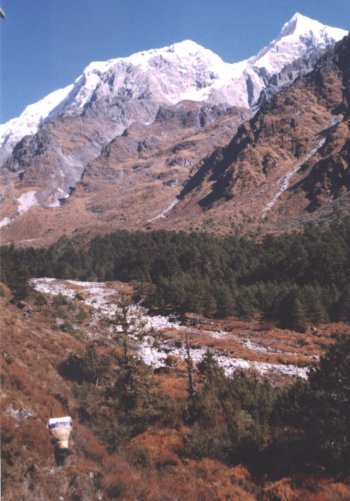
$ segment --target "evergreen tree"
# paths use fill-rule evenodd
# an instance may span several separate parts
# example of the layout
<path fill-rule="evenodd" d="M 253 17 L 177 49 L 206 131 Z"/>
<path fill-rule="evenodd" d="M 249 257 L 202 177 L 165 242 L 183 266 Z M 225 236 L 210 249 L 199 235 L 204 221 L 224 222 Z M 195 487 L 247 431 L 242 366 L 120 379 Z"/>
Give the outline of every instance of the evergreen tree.
<path fill-rule="evenodd" d="M 304 306 L 305 315 L 309 322 L 315 324 L 324 323 L 328 321 L 329 317 L 323 302 L 322 291 L 321 287 L 305 286 L 302 291 L 302 299 Z"/>
<path fill-rule="evenodd" d="M 289 424 L 302 431 L 303 435 L 300 447 L 304 455 L 303 459 L 304 463 L 326 467 L 329 472 L 350 474 L 350 339 L 348 335 L 338 335 L 335 342 L 327 351 L 320 361 L 319 366 L 311 371 L 308 382 L 298 383 L 283 396 L 278 406 L 280 410 L 281 420 L 284 424 Z"/>
<path fill-rule="evenodd" d="M 129 359 L 129 344 L 133 341 L 140 341 L 145 335 L 144 329 L 145 323 L 140 312 L 132 308 L 131 298 L 129 298 L 125 295 L 122 294 L 120 300 L 117 302 L 114 314 L 102 319 L 101 323 L 113 328 L 113 336 L 116 342 L 122 346 L 124 360 Z"/>
<path fill-rule="evenodd" d="M 214 386 L 225 380 L 225 374 L 223 369 L 219 365 L 212 352 L 208 349 L 200 362 L 198 363 L 197 368 L 199 372 L 202 377 L 205 387 L 210 387 Z"/>
<path fill-rule="evenodd" d="M 348 283 L 343 289 L 341 292 L 340 297 L 338 302 L 337 313 L 338 318 L 345 321 L 350 321 L 350 283 Z"/>
<path fill-rule="evenodd" d="M 216 314 L 219 318 L 223 318 L 231 315 L 232 316 L 235 312 L 235 304 L 233 296 L 228 286 L 224 285 L 218 285 L 215 292 L 215 296 L 217 305 Z"/>
<path fill-rule="evenodd" d="M 106 394 L 109 406 L 113 415 L 121 425 L 126 426 L 133 436 L 143 431 L 148 427 L 155 422 L 162 414 L 161 410 L 164 404 L 164 400 L 159 391 L 158 386 L 152 376 L 151 370 L 141 362 L 131 356 L 126 359 L 123 358 L 119 360 L 115 382 L 112 386 L 109 387 Z"/>
<path fill-rule="evenodd" d="M 185 351 L 186 355 L 185 359 L 188 379 L 188 389 L 187 387 L 188 394 L 190 399 L 193 399 L 195 394 L 194 368 L 193 359 L 192 359 L 190 342 L 189 341 L 189 335 L 187 330 L 186 329 L 185 336 Z"/>
<path fill-rule="evenodd" d="M 279 311 L 279 315 L 280 323 L 282 327 L 291 329 L 297 331 L 304 332 L 306 325 L 306 316 L 305 311 L 303 305 L 296 288 L 294 288 L 289 292 L 287 293 L 281 301 Z"/>

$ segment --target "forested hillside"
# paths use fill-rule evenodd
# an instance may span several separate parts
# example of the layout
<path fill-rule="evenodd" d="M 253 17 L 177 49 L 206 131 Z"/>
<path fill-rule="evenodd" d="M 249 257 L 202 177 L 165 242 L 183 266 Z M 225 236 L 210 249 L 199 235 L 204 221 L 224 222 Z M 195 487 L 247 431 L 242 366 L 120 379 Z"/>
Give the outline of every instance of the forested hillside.
<path fill-rule="evenodd" d="M 143 299 L 148 306 L 161 311 L 196 312 L 211 316 L 223 317 L 232 316 L 246 320 L 258 315 L 265 319 L 276 320 L 280 326 L 302 331 L 307 325 L 340 320 L 350 321 L 350 217 L 343 222 L 326 229 L 310 226 L 302 233 L 295 233 L 278 236 L 267 236 L 259 243 L 236 237 L 219 238 L 205 233 L 143 232 L 119 231 L 110 235 L 94 239 L 88 249 L 82 249 L 72 242 L 64 239 L 48 249 L 17 249 L 12 246 L 2 248 L 1 280 L 17 291 L 17 297 L 25 297 L 27 285 L 25 281 L 32 277 L 49 277 L 103 281 L 118 280 L 136 283 L 137 299 Z"/>

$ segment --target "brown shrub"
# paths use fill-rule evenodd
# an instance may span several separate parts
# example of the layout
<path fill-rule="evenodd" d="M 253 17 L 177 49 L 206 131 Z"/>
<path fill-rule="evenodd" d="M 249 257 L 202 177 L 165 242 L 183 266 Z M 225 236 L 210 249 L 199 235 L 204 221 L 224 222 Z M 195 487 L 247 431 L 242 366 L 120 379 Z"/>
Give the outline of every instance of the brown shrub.
<path fill-rule="evenodd" d="M 275 482 L 271 483 L 264 487 L 263 492 L 263 496 L 264 501 L 291 501 L 299 499 L 295 492 L 291 486 L 291 479 L 283 478 Z"/>
<path fill-rule="evenodd" d="M 165 429 L 160 429 L 152 428 L 134 438 L 130 443 L 128 447 L 130 449 L 137 447 L 143 447 L 149 454 L 150 461 L 158 467 L 169 465 L 176 465 L 180 462 L 176 452 L 183 449 L 183 440 L 180 432 L 176 430 L 164 428 Z"/>

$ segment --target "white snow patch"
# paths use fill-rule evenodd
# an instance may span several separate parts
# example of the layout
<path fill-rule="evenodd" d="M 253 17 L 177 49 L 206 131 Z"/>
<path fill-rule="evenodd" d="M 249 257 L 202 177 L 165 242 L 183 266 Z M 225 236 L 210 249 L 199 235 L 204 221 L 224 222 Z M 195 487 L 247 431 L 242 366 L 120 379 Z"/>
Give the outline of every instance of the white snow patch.
<path fill-rule="evenodd" d="M 11 219 L 8 217 L 3 218 L 0 222 L 0 228 L 4 227 L 10 224 L 11 223 Z"/>
<path fill-rule="evenodd" d="M 128 311 L 129 320 L 134 320 L 133 334 L 129 336 L 131 341 L 136 343 L 138 355 L 142 358 L 145 363 L 155 368 L 164 366 L 168 354 L 184 360 L 188 357 L 184 342 L 180 346 L 172 340 L 159 340 L 156 332 L 166 329 L 186 330 L 187 328 L 171 318 L 166 316 L 149 316 L 146 309 L 138 305 L 131 305 Z M 53 295 L 61 294 L 73 300 L 78 292 L 84 297 L 83 301 L 97 311 L 90 325 L 94 325 L 103 318 L 112 317 L 119 310 L 115 300 L 118 291 L 109 288 L 107 284 L 100 282 L 86 282 L 71 280 L 64 281 L 51 278 L 40 278 L 29 281 L 38 292 Z M 218 351 L 211 350 L 220 365 L 227 375 L 232 375 L 237 369 L 251 369 L 263 374 L 276 374 L 296 377 L 307 378 L 308 368 L 301 368 L 293 365 L 275 364 L 263 362 L 255 362 L 229 356 Z M 207 350 L 207 346 L 196 348 L 191 348 L 191 356 L 195 364 L 201 361 Z M 213 337 L 222 338 L 229 334 L 224 331 L 203 331 Z M 140 343 L 138 334 L 141 329 L 145 334 Z M 121 332 L 121 326 L 117 327 L 114 332 Z M 251 349 L 256 348 L 255 343 L 250 343 Z M 95 336 L 90 333 L 90 337 Z"/>
<path fill-rule="evenodd" d="M 242 342 L 243 345 L 250 350 L 255 352 L 262 353 L 276 353 L 278 352 L 274 352 L 272 349 L 264 347 L 263 345 L 252 342 L 250 339 L 243 339 Z"/>
<path fill-rule="evenodd" d="M 95 320 L 104 316 L 111 317 L 118 311 L 117 298 L 118 292 L 110 288 L 103 282 L 87 282 L 72 280 L 62 281 L 52 278 L 37 278 L 30 281 L 34 288 L 40 292 L 51 295 L 62 295 L 69 298 L 74 299 L 79 292 L 83 296 L 85 304 L 96 310 L 98 314 Z M 133 318 L 139 317 L 142 321 L 145 330 L 159 330 L 167 328 L 176 329 L 182 328 L 178 322 L 172 320 L 168 317 L 159 315 L 155 316 L 147 315 L 147 310 L 139 305 L 133 305 L 129 307 L 128 317 Z"/>
<path fill-rule="evenodd" d="M 139 352 L 138 352 L 144 362 L 148 365 L 156 368 L 164 366 L 166 359 L 168 355 L 166 352 L 159 349 L 155 346 L 155 339 L 151 336 L 146 336 L 143 340 L 140 346 Z"/>
<path fill-rule="evenodd" d="M 218 356 L 217 359 L 219 364 L 224 368 L 226 375 L 233 375 L 237 369 L 246 369 L 255 370 L 261 374 L 270 374 L 287 376 L 292 377 L 298 377 L 303 379 L 307 379 L 309 369 L 304 367 L 300 367 L 290 364 L 277 364 L 262 362 L 255 362 L 239 359 Z"/>
<path fill-rule="evenodd" d="M 154 217 L 148 220 L 147 222 L 151 222 L 156 221 L 162 219 L 166 219 L 167 216 L 177 204 L 179 201 L 179 199 L 176 199 L 170 203 L 161 213 Z"/>
<path fill-rule="evenodd" d="M 307 378 L 308 368 L 303 368 L 290 364 L 276 364 L 264 362 L 259 362 L 251 361 L 222 354 L 216 350 L 211 350 L 218 363 L 224 369 L 226 376 L 232 376 L 238 370 L 254 370 L 261 374 L 271 374 L 288 376 L 293 377 Z M 142 342 L 139 353 L 145 362 L 155 368 L 163 367 L 168 354 L 184 360 L 187 358 L 187 352 L 184 344 L 179 348 L 170 342 L 159 344 L 155 343 L 155 339 L 150 336 Z M 195 349 L 191 348 L 190 354 L 194 364 L 200 363 L 207 351 L 207 347 L 201 347 Z"/>
<path fill-rule="evenodd" d="M 270 211 L 284 192 L 288 189 L 290 181 L 293 175 L 297 173 L 301 168 L 311 157 L 313 155 L 322 147 L 326 139 L 322 138 L 319 142 L 309 153 L 303 160 L 302 162 L 295 167 L 278 181 L 279 186 L 278 190 L 271 201 L 265 206 L 262 212 L 262 218 L 265 218 L 268 211 Z"/>
<path fill-rule="evenodd" d="M 18 214 L 21 215 L 27 212 L 31 207 L 39 205 L 39 204 L 36 198 L 36 192 L 34 191 L 30 191 L 21 195 L 17 200 L 19 205 L 18 206 Z"/>
<path fill-rule="evenodd" d="M 225 339 L 229 337 L 231 335 L 226 331 L 221 330 L 217 331 L 203 330 L 201 332 L 208 335 L 208 336 L 213 338 L 216 339 Z"/>

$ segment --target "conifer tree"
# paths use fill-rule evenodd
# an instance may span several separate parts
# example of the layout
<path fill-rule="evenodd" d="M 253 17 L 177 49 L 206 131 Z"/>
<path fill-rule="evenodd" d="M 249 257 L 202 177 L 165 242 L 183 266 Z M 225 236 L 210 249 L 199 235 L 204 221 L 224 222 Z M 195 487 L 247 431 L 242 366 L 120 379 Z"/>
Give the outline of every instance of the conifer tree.
<path fill-rule="evenodd" d="M 142 317 L 141 311 L 133 307 L 131 300 L 125 294 L 121 294 L 120 298 L 116 304 L 115 312 L 110 316 L 102 319 L 102 324 L 113 328 L 113 337 L 117 343 L 121 345 L 123 349 L 123 356 L 126 361 L 129 357 L 129 345 L 134 341 L 139 341 L 144 337 L 145 333 L 144 329 L 145 323 Z"/>
<path fill-rule="evenodd" d="M 295 385 L 283 395 L 278 406 L 282 421 L 284 425 L 289 424 L 302 431 L 303 435 L 300 447 L 304 454 L 303 461 L 306 463 L 326 467 L 328 471 L 350 474 L 350 335 L 335 335 L 335 342 L 321 358 L 319 366 L 312 370 L 308 381 L 304 383 L 300 382 Z"/>
<path fill-rule="evenodd" d="M 189 340 L 189 335 L 187 330 L 186 329 L 185 336 L 185 348 L 186 356 L 185 360 L 187 369 L 188 383 L 188 389 L 187 387 L 188 394 L 190 399 L 193 399 L 195 394 L 194 370 L 194 366 L 192 357 L 191 352 L 191 348 Z"/>

